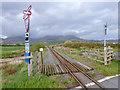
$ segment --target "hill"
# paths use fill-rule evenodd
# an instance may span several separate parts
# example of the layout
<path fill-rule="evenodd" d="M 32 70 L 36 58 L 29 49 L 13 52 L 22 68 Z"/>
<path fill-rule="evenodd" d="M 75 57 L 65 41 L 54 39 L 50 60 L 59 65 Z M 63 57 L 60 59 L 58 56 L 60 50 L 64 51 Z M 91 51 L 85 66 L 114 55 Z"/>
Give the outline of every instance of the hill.
<path fill-rule="evenodd" d="M 49 44 L 56 44 L 63 43 L 67 40 L 73 40 L 71 41 L 78 40 L 83 40 L 73 35 L 68 35 L 64 36 L 60 35 L 59 36 L 55 35 L 53 36 L 47 36 L 40 38 L 33 39 L 35 38 L 30 38 L 30 43 L 34 43 L 43 42 L 47 42 Z M 20 43 L 24 43 L 25 41 L 25 37 L 9 37 L 11 38 L 4 39 L 4 44 L 11 44 Z"/>

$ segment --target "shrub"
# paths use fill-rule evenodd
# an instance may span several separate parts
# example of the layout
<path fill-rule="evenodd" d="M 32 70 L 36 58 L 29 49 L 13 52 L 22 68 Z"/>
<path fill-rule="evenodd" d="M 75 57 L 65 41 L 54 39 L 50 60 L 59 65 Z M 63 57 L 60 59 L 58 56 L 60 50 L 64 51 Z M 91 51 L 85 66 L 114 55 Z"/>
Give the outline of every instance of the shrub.
<path fill-rule="evenodd" d="M 21 45 L 21 43 L 16 43 L 16 45 Z"/>
<path fill-rule="evenodd" d="M 78 42 L 74 43 L 64 43 L 63 45 L 64 47 L 77 48 L 83 47 L 94 48 L 96 47 L 97 48 L 103 47 L 104 46 L 103 43 L 98 43 L 86 42 L 87 43 L 81 42 Z M 106 45 L 109 46 L 114 47 L 112 48 L 118 47 L 118 44 L 114 44 L 110 43 Z"/>
<path fill-rule="evenodd" d="M 64 44 L 71 43 L 73 42 L 70 40 L 68 40 L 64 42 Z"/>
<path fill-rule="evenodd" d="M 39 48 L 45 48 L 45 46 L 41 41 L 40 43 L 32 44 L 31 48 L 30 46 L 30 51 L 35 52 L 35 51 L 39 51 Z"/>
<path fill-rule="evenodd" d="M 6 68 L 5 71 L 5 75 L 9 75 L 15 73 L 17 71 L 16 68 L 17 67 L 10 67 L 10 66 Z"/>

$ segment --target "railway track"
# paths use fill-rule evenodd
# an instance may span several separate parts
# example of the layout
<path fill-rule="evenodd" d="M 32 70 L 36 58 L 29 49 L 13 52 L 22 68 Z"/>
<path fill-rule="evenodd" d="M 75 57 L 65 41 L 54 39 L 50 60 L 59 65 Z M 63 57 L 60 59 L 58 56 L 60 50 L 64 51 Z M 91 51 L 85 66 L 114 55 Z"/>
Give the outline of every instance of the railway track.
<path fill-rule="evenodd" d="M 83 71 L 78 67 L 70 62 L 60 54 L 56 51 L 53 49 L 49 47 L 48 47 L 51 51 L 54 56 L 59 60 L 60 64 L 62 64 L 62 65 L 67 71 L 70 75 L 70 76 L 74 78 L 82 88 L 82 89 L 87 90 L 88 90 L 88 87 L 79 79 L 75 73 L 73 73 L 73 69 L 76 70 L 74 69 L 79 70 L 77 71 L 86 77 L 86 78 L 93 82 L 100 88 L 104 90 L 105 90 L 105 87 L 98 82 L 86 73 Z"/>

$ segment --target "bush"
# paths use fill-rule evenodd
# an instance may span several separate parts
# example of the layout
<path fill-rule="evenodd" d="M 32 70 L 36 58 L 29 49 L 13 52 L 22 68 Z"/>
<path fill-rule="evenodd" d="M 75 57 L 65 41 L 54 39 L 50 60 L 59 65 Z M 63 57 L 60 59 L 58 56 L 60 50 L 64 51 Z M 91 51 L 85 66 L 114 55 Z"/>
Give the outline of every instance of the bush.
<path fill-rule="evenodd" d="M 31 48 L 30 46 L 30 51 L 35 52 L 35 51 L 39 51 L 39 48 L 45 48 L 45 46 L 41 41 L 40 43 L 32 44 Z"/>
<path fill-rule="evenodd" d="M 10 67 L 9 65 L 9 67 L 5 69 L 5 75 L 9 75 L 15 73 L 17 71 L 15 67 Z"/>
<path fill-rule="evenodd" d="M 93 48 L 97 47 L 95 48 L 99 48 L 104 46 L 103 43 L 98 43 L 86 42 L 87 43 L 81 42 L 77 42 L 73 43 L 64 43 L 63 45 L 64 47 L 77 48 L 84 47 Z M 114 47 L 112 48 L 118 47 L 118 44 L 114 44 L 110 43 L 106 45 L 109 46 Z"/>
<path fill-rule="evenodd" d="M 21 43 L 16 43 L 16 45 L 21 45 Z"/>

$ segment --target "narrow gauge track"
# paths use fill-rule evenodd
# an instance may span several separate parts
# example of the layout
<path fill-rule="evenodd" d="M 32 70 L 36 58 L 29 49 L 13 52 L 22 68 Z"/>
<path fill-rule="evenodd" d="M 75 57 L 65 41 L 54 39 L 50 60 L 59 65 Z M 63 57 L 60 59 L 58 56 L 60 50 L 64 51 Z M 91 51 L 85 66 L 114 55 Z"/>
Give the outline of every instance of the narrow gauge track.
<path fill-rule="evenodd" d="M 99 87 L 104 90 L 105 90 L 105 87 L 98 82 L 94 79 L 91 77 L 86 73 L 70 62 L 65 58 L 53 49 L 49 47 L 48 47 L 51 51 L 53 54 L 59 61 L 64 67 L 68 72 L 79 84 L 83 89 L 87 90 L 88 88 L 84 85 L 86 84 L 83 84 L 81 80 L 72 72 L 71 68 L 72 68 L 76 69 L 86 77 L 91 81 L 93 82 Z M 71 66 L 70 67 L 70 65 L 71 65 Z"/>

